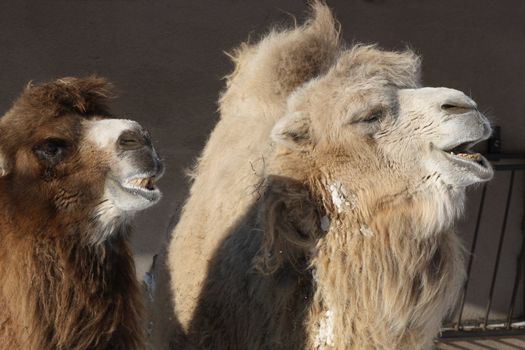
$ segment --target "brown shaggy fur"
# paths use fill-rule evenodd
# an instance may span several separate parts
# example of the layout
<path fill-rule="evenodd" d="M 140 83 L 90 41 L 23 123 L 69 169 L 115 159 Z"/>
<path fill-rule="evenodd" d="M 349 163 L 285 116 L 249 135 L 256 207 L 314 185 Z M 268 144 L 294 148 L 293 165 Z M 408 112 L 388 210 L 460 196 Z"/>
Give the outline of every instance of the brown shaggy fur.
<path fill-rule="evenodd" d="M 143 338 L 140 320 L 141 308 L 140 293 L 136 279 L 132 256 L 125 238 L 129 228 L 124 224 L 110 239 L 100 244 L 91 244 L 90 237 L 97 228 L 90 215 L 101 199 L 107 168 L 106 160 L 91 146 L 82 143 L 82 121 L 94 117 L 101 118 L 109 116 L 106 102 L 111 95 L 112 87 L 104 78 L 90 77 L 85 79 L 67 78 L 41 85 L 29 84 L 19 99 L 0 121 L 0 148 L 3 154 L 2 165 L 5 174 L 0 181 L 0 349 L 48 350 L 113 349 L 139 349 Z M 56 137 L 67 142 L 67 161 L 52 165 L 36 158 L 35 151 L 43 141 Z"/>
<path fill-rule="evenodd" d="M 469 102 L 461 92 L 449 89 L 419 89 L 420 58 L 411 51 L 385 52 L 374 46 L 356 45 L 347 49 L 340 43 L 336 24 L 327 6 L 314 2 L 312 19 L 301 27 L 270 34 L 256 45 L 243 46 L 234 54 L 236 66 L 220 102 L 221 119 L 209 139 L 194 174 L 194 183 L 169 248 L 169 264 L 175 314 L 187 335 L 176 334 L 173 343 L 188 349 L 429 349 L 442 319 L 455 301 L 463 276 L 461 248 L 452 226 L 463 208 L 465 184 L 447 181 L 469 175 L 448 176 L 461 168 L 437 168 L 433 157 L 445 157 L 445 148 L 436 149 L 432 141 L 444 139 L 440 127 L 465 120 L 480 138 L 487 136 L 488 124 L 475 109 L 455 119 L 443 114 L 440 103 L 451 96 Z M 466 128 L 458 127 L 448 134 L 457 139 Z M 490 178 L 490 168 L 482 181 Z"/>

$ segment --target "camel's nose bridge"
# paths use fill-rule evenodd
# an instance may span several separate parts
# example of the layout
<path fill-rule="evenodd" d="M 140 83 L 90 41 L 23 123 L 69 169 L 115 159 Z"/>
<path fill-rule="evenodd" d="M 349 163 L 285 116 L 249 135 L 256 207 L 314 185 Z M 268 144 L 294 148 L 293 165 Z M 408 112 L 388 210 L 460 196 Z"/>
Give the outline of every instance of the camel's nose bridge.
<path fill-rule="evenodd" d="M 400 96 L 402 103 L 406 103 L 411 109 L 430 112 L 430 114 L 436 117 L 441 116 L 451 116 L 463 114 L 470 112 L 477 111 L 478 106 L 474 100 L 461 91 L 449 88 L 441 87 L 422 87 L 424 88 L 412 89 L 405 89 L 400 91 Z"/>
<path fill-rule="evenodd" d="M 86 122 L 85 130 L 86 138 L 99 148 L 111 152 L 117 151 L 124 152 L 138 150 L 142 148 L 151 149 L 152 147 L 151 139 L 148 131 L 135 121 L 123 119 L 100 119 Z"/>

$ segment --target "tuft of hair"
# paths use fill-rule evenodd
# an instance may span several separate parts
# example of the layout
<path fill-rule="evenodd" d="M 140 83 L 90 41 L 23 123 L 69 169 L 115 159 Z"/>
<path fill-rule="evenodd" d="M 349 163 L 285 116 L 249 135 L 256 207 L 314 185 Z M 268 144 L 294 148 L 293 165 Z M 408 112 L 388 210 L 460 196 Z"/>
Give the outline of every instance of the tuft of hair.
<path fill-rule="evenodd" d="M 267 94 L 285 96 L 305 82 L 319 75 L 330 67 L 340 50 L 340 28 L 327 5 L 320 1 L 312 1 L 310 5 L 310 12 L 309 19 L 302 25 L 283 30 L 273 29 L 259 42 L 255 44 L 243 43 L 229 55 L 234 64 L 234 70 L 226 79 L 228 88 L 236 85 L 240 88 L 251 87 L 250 84 L 257 83 L 257 87 L 253 87 L 259 96 Z"/>
<path fill-rule="evenodd" d="M 116 97 L 114 86 L 107 79 L 94 75 L 82 78 L 68 77 L 58 79 L 54 81 L 36 85 L 31 82 L 27 85 L 22 95 L 14 105 L 30 106 L 32 109 L 45 110 L 51 115 L 58 116 L 68 113 L 74 113 L 85 116 L 98 115 L 102 115 L 106 116 L 110 115 L 108 106 L 108 100 Z"/>
<path fill-rule="evenodd" d="M 374 44 L 369 45 L 361 44 L 356 44 L 349 50 L 342 54 L 335 66 L 335 70 L 345 75 L 352 71 L 357 74 L 362 78 L 369 79 L 383 79 L 396 86 L 401 87 L 416 87 L 421 85 L 421 57 L 409 48 L 403 51 L 384 51 Z"/>

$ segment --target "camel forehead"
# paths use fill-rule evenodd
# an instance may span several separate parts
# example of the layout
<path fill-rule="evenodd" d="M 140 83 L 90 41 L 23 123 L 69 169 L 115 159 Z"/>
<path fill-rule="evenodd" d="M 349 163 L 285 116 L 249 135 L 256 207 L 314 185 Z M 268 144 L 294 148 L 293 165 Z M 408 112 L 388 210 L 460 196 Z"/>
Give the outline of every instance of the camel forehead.
<path fill-rule="evenodd" d="M 382 80 L 378 81 L 373 79 L 366 81 L 355 81 L 350 78 L 344 78 L 346 79 L 317 81 L 313 82 L 291 96 L 288 102 L 288 111 L 293 112 L 293 111 L 304 112 L 311 117 L 313 129 L 324 129 L 329 125 L 336 127 L 353 122 L 374 110 L 397 111 L 399 101 L 398 98 L 398 93 L 401 89 L 395 86 L 389 85 Z M 326 124 L 331 122 L 336 124 Z"/>
<path fill-rule="evenodd" d="M 390 57 L 391 53 L 373 49 L 375 56 L 366 60 L 371 55 L 369 51 L 362 55 L 353 52 L 363 50 L 361 47 L 350 51 L 343 55 L 330 71 L 323 76 L 313 79 L 290 95 L 288 102 L 289 109 L 296 110 L 314 109 L 321 108 L 326 113 L 327 109 L 334 109 L 338 112 L 345 112 L 341 109 L 356 111 L 368 108 L 373 105 L 388 107 L 396 105 L 398 99 L 397 92 L 404 89 L 419 88 L 419 61 L 416 56 L 399 54 L 398 56 L 405 59 L 405 64 L 399 65 L 394 64 L 397 57 Z"/>

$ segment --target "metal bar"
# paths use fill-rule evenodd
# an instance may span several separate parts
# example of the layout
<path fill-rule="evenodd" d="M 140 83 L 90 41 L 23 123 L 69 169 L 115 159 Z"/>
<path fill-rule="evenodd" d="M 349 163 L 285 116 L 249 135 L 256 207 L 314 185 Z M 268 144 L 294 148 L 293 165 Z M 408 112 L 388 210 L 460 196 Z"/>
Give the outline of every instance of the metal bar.
<path fill-rule="evenodd" d="M 511 329 L 512 316 L 513 314 L 517 292 L 521 278 L 523 265 L 524 261 L 523 261 L 525 249 L 525 236 L 522 240 L 522 244 L 521 249 L 517 263 L 517 269 L 514 282 L 513 289 L 510 306 L 507 315 L 507 329 Z"/>
<path fill-rule="evenodd" d="M 462 328 L 461 322 L 469 284 L 470 278 L 470 274 L 474 257 L 474 253 L 476 246 L 484 204 L 488 183 L 484 183 L 480 201 L 474 234 L 473 239 L 471 244 L 470 255 L 467 270 L 467 276 L 466 280 L 464 284 L 463 291 L 461 299 L 457 322 L 455 328 L 457 330 L 461 330 Z"/>
<path fill-rule="evenodd" d="M 512 170 L 507 198 L 503 223 L 497 252 L 495 265 L 494 267 L 488 301 L 486 309 L 484 321 L 482 327 L 485 331 L 488 323 L 488 319 L 491 307 L 497 273 L 499 265 L 500 257 L 504 239 L 506 228 L 509 209 L 513 186 L 514 182 L 515 170 Z"/>
<path fill-rule="evenodd" d="M 512 318 L 514 310 L 516 297 L 520 282 L 523 276 L 523 269 L 525 262 L 524 260 L 525 256 L 525 212 L 524 212 L 521 223 L 522 243 L 518 259 L 517 260 L 517 269 L 514 282 L 512 295 L 510 304 L 507 316 L 507 329 L 510 329 L 511 327 Z M 525 201 L 523 201 L 524 206 L 523 210 L 525 210 Z"/>
<path fill-rule="evenodd" d="M 480 337 L 503 336 L 510 336 L 525 335 L 525 328 L 512 328 L 511 330 L 507 330 L 503 328 L 498 328 L 500 329 L 488 330 L 477 329 L 465 331 L 445 330 L 441 332 L 440 339 L 463 338 Z"/>

